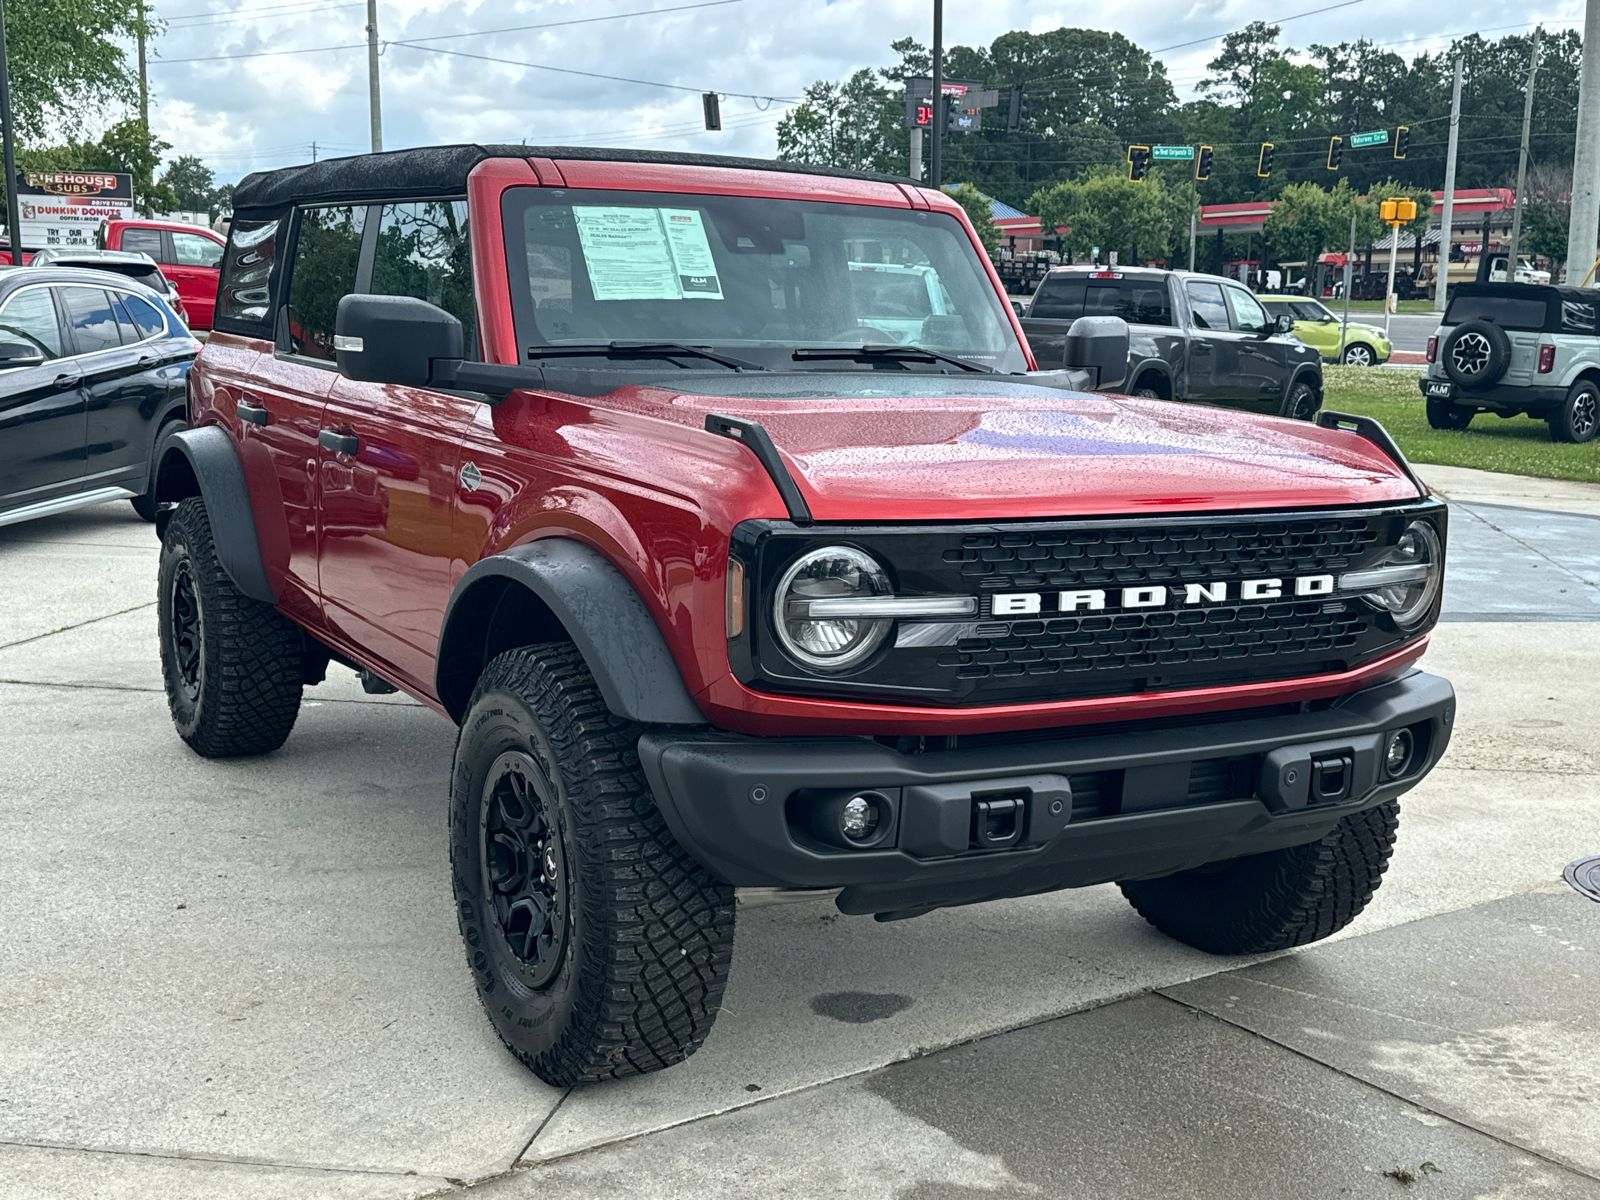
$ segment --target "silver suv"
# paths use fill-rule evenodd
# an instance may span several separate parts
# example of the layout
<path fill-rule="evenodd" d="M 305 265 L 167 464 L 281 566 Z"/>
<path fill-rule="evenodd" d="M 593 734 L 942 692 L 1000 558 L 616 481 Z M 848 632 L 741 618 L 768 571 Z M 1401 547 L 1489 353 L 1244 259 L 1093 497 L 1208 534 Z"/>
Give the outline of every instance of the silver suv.
<path fill-rule="evenodd" d="M 1600 290 L 1534 284 L 1488 283 L 1457 285 L 1437 335 L 1428 342 L 1428 367 L 1419 385 L 1426 400 L 1428 423 L 1435 429 L 1464 430 L 1478 412 L 1491 412 L 1503 417 L 1527 414 L 1547 421 L 1556 442 L 1591 442 L 1600 431 Z"/>

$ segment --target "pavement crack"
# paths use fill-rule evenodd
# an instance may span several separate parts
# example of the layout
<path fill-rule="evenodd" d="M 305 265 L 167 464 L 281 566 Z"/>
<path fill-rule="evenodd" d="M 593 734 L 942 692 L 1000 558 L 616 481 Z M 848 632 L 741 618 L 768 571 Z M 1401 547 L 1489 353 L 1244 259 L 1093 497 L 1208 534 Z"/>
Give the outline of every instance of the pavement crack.
<path fill-rule="evenodd" d="M 260 1168 L 321 1174 L 374 1176 L 388 1178 L 413 1178 L 444 1183 L 448 1178 L 431 1172 L 421 1173 L 407 1169 L 333 1165 L 284 1161 L 257 1156 L 192 1152 L 173 1150 L 88 1146 L 43 1139 L 0 1139 L 0 1148 L 35 1150 L 126 1158 L 136 1158 Z"/>
<path fill-rule="evenodd" d="M 1496 532 L 1512 541 L 1532 555 L 1548 563 L 1558 571 L 1585 587 L 1600 592 L 1600 584 L 1574 572 L 1562 563 L 1515 533 L 1497 524 L 1471 503 L 1459 505 L 1476 519 L 1481 521 Z"/>
<path fill-rule="evenodd" d="M 157 601 L 150 601 L 135 606 L 94 617 L 72 624 L 0 645 L 0 652 L 32 643 L 93 624 L 156 606 Z"/>

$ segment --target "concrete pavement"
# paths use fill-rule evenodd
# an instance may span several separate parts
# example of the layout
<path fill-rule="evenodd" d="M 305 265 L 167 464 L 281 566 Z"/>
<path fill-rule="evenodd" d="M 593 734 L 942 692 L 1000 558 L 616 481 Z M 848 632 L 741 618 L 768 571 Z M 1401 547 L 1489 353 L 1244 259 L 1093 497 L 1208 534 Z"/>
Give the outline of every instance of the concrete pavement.
<path fill-rule="evenodd" d="M 1449 609 L 1428 664 L 1457 683 L 1462 717 L 1448 763 L 1408 799 L 1395 863 L 1372 908 L 1339 940 L 1244 970 L 1161 939 L 1107 887 L 951 911 L 888 926 L 837 917 L 825 903 L 743 912 L 726 1008 L 707 1047 L 686 1065 L 652 1077 L 564 1094 L 545 1087 L 503 1053 L 477 1007 L 458 943 L 445 872 L 444 788 L 453 730 L 405 698 L 367 698 L 345 672 L 315 690 L 286 749 L 263 760 L 223 765 L 196 760 L 170 732 L 154 653 L 154 536 L 123 504 L 0 531 L 0 569 L 11 603 L 0 611 L 0 860 L 7 864 L 0 947 L 0 1196 L 417 1196 L 475 1182 L 489 1195 L 1383 1195 L 1405 1186 L 1381 1172 L 1444 1168 L 1417 1179 L 1417 1195 L 1594 1196 L 1595 1104 L 1543 1109 L 1474 1080 L 1552 1076 L 1539 1044 L 1579 1065 L 1595 1056 L 1574 1008 L 1541 999 L 1561 986 L 1592 996 L 1599 910 L 1558 884 L 1562 864 L 1600 847 L 1590 707 L 1600 652 L 1600 573 L 1592 559 L 1600 490 L 1423 469 L 1454 501 Z M 1513 1034 L 1469 1013 L 1425 1046 L 1403 1016 L 1448 999 L 1452 982 L 1529 1019 Z M 1302 1005 L 1229 1010 L 1227 996 L 1291 985 L 1225 982 L 1284 964 L 1317 977 Z M 1372 993 L 1386 973 L 1413 981 L 1364 1024 L 1335 1027 L 1327 1013 Z M 1347 1054 L 1305 1038 L 1327 1024 Z M 1473 1076 L 1473 1064 L 1498 1056 L 1502 1076 Z M 1538 967 L 1559 950 L 1565 982 Z M 1527 964 L 1506 959 L 1525 927 Z"/>

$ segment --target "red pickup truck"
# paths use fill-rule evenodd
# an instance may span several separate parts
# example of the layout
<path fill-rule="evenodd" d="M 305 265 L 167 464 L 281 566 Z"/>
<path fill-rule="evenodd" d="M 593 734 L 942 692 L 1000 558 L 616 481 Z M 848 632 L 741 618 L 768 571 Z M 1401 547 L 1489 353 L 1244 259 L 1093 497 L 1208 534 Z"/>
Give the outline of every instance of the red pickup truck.
<path fill-rule="evenodd" d="M 701 1044 L 719 1007 L 732 956 L 736 888 L 833 893 L 841 912 L 902 919 L 947 906 L 1117 881 L 1138 914 L 1174 938 L 1215 953 L 1264 953 L 1325 938 L 1358 915 L 1380 883 L 1395 837 L 1399 801 L 1445 753 L 1456 705 L 1448 682 L 1415 669 L 1439 613 L 1448 517 L 1377 424 L 1324 411 L 1315 423 L 1068 390 L 1036 363 L 968 220 L 952 199 L 909 180 L 746 159 L 571 148 L 452 146 L 366 156 L 249 176 L 237 188 L 215 330 L 191 374 L 190 423 L 158 452 L 160 655 L 176 732 L 204 757 L 268 754 L 289 738 L 303 694 L 334 662 L 358 669 L 369 689 L 402 689 L 459 727 L 448 801 L 453 886 L 467 960 L 490 1020 L 519 1059 L 559 1086 L 668 1066 Z M 917 325 L 851 270 L 862 262 L 931 271 L 947 301 Z"/>
<path fill-rule="evenodd" d="M 103 227 L 98 240 L 102 249 L 144 252 L 157 263 L 163 275 L 175 285 L 185 311 L 188 326 L 194 331 L 209 331 L 212 327 L 221 261 L 225 244 L 221 237 L 205 227 L 174 221 L 132 219 L 108 221 Z"/>

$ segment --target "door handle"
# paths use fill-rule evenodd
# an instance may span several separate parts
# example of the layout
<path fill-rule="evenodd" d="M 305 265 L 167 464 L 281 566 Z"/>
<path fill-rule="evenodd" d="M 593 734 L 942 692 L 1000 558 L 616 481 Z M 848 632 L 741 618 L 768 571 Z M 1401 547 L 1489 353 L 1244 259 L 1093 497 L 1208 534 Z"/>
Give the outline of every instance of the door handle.
<path fill-rule="evenodd" d="M 257 426 L 264 426 L 268 424 L 269 418 L 268 410 L 264 407 L 249 404 L 241 400 L 235 403 L 235 411 L 240 420 Z"/>
<path fill-rule="evenodd" d="M 66 391 L 80 386 L 83 377 L 77 374 L 62 374 L 55 377 L 53 384 L 56 389 Z"/>
<path fill-rule="evenodd" d="M 140 370 L 148 370 L 160 364 L 161 360 L 159 356 L 151 355 L 143 355 L 138 358 L 137 363 Z"/>
<path fill-rule="evenodd" d="M 318 435 L 318 442 L 321 447 L 336 453 L 351 456 L 356 455 L 360 447 L 360 439 L 356 435 L 342 433 L 333 429 L 322 429 Z"/>

